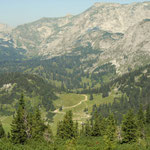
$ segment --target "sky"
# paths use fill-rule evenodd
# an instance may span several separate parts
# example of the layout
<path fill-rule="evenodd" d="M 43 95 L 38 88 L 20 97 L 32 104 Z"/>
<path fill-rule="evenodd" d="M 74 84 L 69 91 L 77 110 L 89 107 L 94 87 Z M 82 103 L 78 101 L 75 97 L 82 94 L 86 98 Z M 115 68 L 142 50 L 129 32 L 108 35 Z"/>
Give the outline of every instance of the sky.
<path fill-rule="evenodd" d="M 84 11 L 90 7 L 96 2 L 107 2 L 126 3 L 139 2 L 146 1 L 150 1 L 150 0 L 0 0 L 0 23 L 8 24 L 10 26 L 14 27 L 18 25 L 34 21 L 39 19 L 43 17 L 60 17 L 65 16 L 68 14 L 76 15 Z"/>

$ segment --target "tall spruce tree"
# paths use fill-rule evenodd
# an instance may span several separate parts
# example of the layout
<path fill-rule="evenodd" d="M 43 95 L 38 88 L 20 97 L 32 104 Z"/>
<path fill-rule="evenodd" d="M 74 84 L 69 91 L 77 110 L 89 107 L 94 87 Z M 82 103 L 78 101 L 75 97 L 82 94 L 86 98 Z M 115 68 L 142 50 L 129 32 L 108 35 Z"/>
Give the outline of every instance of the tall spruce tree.
<path fill-rule="evenodd" d="M 58 123 L 57 130 L 57 136 L 64 139 L 71 139 L 75 137 L 76 135 L 76 128 L 75 130 L 74 126 L 75 128 L 74 123 L 72 119 L 73 115 L 71 110 L 67 112 L 66 113 L 64 117 L 63 121 L 61 121 Z"/>
<path fill-rule="evenodd" d="M 133 110 L 129 110 L 126 115 L 124 115 L 122 123 L 122 131 L 123 135 L 122 133 L 123 138 L 123 142 L 126 143 L 135 142 L 137 140 L 138 136 L 138 131 L 137 120 L 133 112 Z"/>
<path fill-rule="evenodd" d="M 16 114 L 13 118 L 11 126 L 11 138 L 13 142 L 13 143 L 17 143 L 24 144 L 25 143 L 27 139 L 26 126 L 26 115 L 25 106 L 24 97 L 22 93 L 20 100 L 19 99 L 19 104 Z"/>
<path fill-rule="evenodd" d="M 43 134 L 45 129 L 46 129 L 46 124 L 45 126 L 44 122 L 41 117 L 41 113 L 39 109 L 40 108 L 36 108 L 36 109 L 33 116 L 32 123 L 32 138 L 43 138 Z"/>
<path fill-rule="evenodd" d="M 65 113 L 67 114 L 64 116 L 63 124 L 64 128 L 64 135 L 66 139 L 70 139 L 74 137 L 75 137 L 74 132 L 74 124 L 72 119 L 73 115 L 71 110 Z"/>
<path fill-rule="evenodd" d="M 117 127 L 115 119 L 113 114 L 112 113 L 108 116 L 107 121 L 107 126 L 105 132 L 104 139 L 106 147 L 105 148 L 106 150 L 110 150 L 115 149 L 116 142 L 117 136 L 117 132 L 116 134 L 117 130 Z"/>

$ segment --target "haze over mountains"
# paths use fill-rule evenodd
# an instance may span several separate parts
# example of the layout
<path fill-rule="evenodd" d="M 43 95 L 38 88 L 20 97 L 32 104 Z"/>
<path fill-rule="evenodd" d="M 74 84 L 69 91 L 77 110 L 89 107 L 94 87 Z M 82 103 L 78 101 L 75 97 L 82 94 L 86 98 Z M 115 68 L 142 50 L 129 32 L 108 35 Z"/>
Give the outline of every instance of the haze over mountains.
<path fill-rule="evenodd" d="M 3 40 L 12 42 L 14 48 L 20 48 L 25 50 L 25 52 L 20 51 L 22 52 L 18 55 L 23 55 L 31 58 L 39 56 L 43 59 L 51 58 L 56 56 L 60 56 L 68 53 L 72 53 L 73 49 L 80 47 L 85 47 L 90 46 L 94 50 L 98 50 L 101 52 L 98 54 L 91 54 L 85 59 L 95 59 L 96 61 L 88 70 L 92 71 L 101 65 L 110 62 L 115 65 L 118 73 L 126 72 L 129 68 L 133 68 L 140 65 L 147 63 L 149 58 L 150 42 L 150 2 L 144 2 L 142 3 L 123 4 L 105 3 L 96 3 L 91 7 L 84 12 L 76 16 L 69 16 L 58 18 L 43 18 L 34 22 L 22 25 L 19 26 L 11 30 L 5 25 L 0 25 L 0 36 Z"/>

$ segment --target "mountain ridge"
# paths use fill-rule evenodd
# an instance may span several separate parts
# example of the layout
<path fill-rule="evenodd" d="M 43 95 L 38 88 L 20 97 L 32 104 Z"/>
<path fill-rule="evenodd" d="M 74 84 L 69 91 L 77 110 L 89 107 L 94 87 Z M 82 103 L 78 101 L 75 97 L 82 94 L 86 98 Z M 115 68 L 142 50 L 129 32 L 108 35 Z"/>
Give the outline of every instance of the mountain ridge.
<path fill-rule="evenodd" d="M 134 69 L 143 65 L 147 65 L 145 64 L 149 63 L 150 53 L 149 54 L 150 48 L 149 50 L 150 44 L 150 23 L 150 19 L 146 19 L 129 28 L 122 39 L 116 43 L 112 49 L 108 52 L 107 51 L 102 54 L 103 60 L 105 63 L 104 59 L 106 59 L 106 62 L 111 60 L 112 63 L 114 63 L 118 64 L 118 68 L 116 64 L 116 67 L 121 74 L 121 72 L 123 73 L 128 71 L 128 68 Z M 111 55 L 106 54 L 108 53 L 111 54 Z M 121 69 L 120 67 L 121 65 Z"/>
<path fill-rule="evenodd" d="M 143 2 L 141 3 L 122 4 L 114 3 L 97 3 L 92 6 L 80 14 L 73 16 L 67 16 L 55 18 L 42 18 L 38 20 L 27 24 L 21 25 L 11 30 L 6 36 L 6 41 L 11 40 L 14 48 L 18 51 L 17 49 L 20 48 L 27 52 L 24 52 L 25 58 L 31 59 L 35 57 L 38 57 L 42 59 L 50 59 L 58 56 L 69 55 L 74 55 L 73 50 L 79 47 L 83 47 L 83 49 L 90 46 L 92 51 L 93 49 L 99 50 L 99 54 L 96 56 L 95 52 L 91 51 L 87 56 L 86 60 L 95 59 L 93 64 L 90 64 L 91 68 L 86 68 L 84 71 L 92 72 L 100 66 L 108 63 L 112 63 L 116 68 L 118 74 L 122 74 L 135 67 L 146 64 L 149 58 L 147 54 L 150 51 L 148 50 L 149 44 L 149 23 L 143 30 L 140 22 L 146 19 L 149 20 L 150 16 L 150 2 Z M 142 42 L 147 48 L 143 53 L 141 49 L 145 47 L 142 46 Z M 137 33 L 139 36 L 144 35 L 140 38 L 136 39 L 136 35 Z M 147 60 L 146 62 L 144 57 L 140 59 L 140 56 L 146 56 Z M 81 60 L 82 63 L 81 66 L 84 65 L 84 60 Z M 133 43 L 129 42 L 133 39 Z M 136 53 L 138 48 L 140 50 Z M 5 54 L 4 50 L 1 52 Z M 137 31 L 139 27 L 140 31 Z M 134 36 L 130 35 L 134 33 Z M 147 42 L 145 38 L 145 37 L 147 37 Z M 128 60 L 128 63 L 125 62 Z"/>
<path fill-rule="evenodd" d="M 33 55 L 34 52 L 35 55 L 46 56 L 49 58 L 66 53 L 72 50 L 78 42 L 77 42 L 81 37 L 86 35 L 86 32 L 90 29 L 96 28 L 107 32 L 114 33 L 119 32 L 124 34 L 128 27 L 133 25 L 146 18 L 150 18 L 150 11 L 149 7 L 150 5 L 149 1 L 144 3 L 138 3 L 126 5 L 118 4 L 101 4 L 101 3 L 94 5 L 82 13 L 78 15 L 69 17 L 53 18 L 43 18 L 32 23 L 26 24 L 19 26 L 12 31 L 12 37 L 16 45 L 23 48 L 27 50 L 27 55 Z M 89 40 L 86 43 L 90 42 L 91 44 L 96 41 Z M 110 44 L 112 47 L 111 41 Z M 97 38 L 96 40 L 98 40 L 98 36 Z M 94 33 L 91 34 L 94 35 Z M 101 46 L 98 47 L 101 48 Z M 103 47 L 104 43 L 102 46 Z"/>

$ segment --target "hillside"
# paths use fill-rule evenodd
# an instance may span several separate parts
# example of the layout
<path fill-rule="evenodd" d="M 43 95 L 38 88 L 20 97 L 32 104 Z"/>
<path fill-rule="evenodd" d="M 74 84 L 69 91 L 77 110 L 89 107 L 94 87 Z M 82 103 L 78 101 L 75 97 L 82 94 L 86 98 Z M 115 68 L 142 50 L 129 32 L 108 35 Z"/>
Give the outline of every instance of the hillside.
<path fill-rule="evenodd" d="M 16 61 L 0 62 L 0 66 L 1 68 L 0 72 L 2 73 L 9 72 L 25 72 L 31 74 L 35 74 L 41 76 L 46 79 L 56 83 L 57 86 L 61 86 L 63 83 L 67 90 L 75 89 L 84 88 L 92 86 L 93 87 L 104 82 L 107 82 L 114 77 L 115 77 L 116 73 L 115 66 L 110 63 L 106 64 L 103 65 L 96 69 L 95 68 L 92 74 L 91 70 L 92 64 L 96 63 L 99 56 L 103 52 L 96 49 L 92 49 L 90 45 L 87 47 L 79 47 L 75 49 L 70 53 L 68 55 L 64 55 L 45 60 L 40 60 L 39 58 L 30 60 L 22 61 Z"/>
<path fill-rule="evenodd" d="M 20 95 L 23 93 L 26 99 L 26 103 L 28 104 L 28 109 L 30 109 L 33 107 L 38 106 L 38 105 L 46 110 L 46 111 L 53 110 L 55 109 L 53 104 L 53 100 L 54 100 L 58 97 L 53 93 L 58 90 L 55 88 L 57 87 L 53 87 L 50 83 L 35 75 L 24 74 L 20 73 L 3 73 L 5 74 L 0 74 L 0 111 L 0 115 L 11 115 L 15 112 L 14 111 L 18 104 L 18 100 L 20 99 Z"/>
<path fill-rule="evenodd" d="M 99 113 L 105 115 L 103 116 L 108 116 L 109 112 L 112 111 L 115 115 L 117 119 L 120 122 L 122 120 L 123 114 L 127 113 L 128 110 L 133 109 L 135 113 L 139 110 L 139 109 L 142 104 L 143 109 L 146 110 L 147 106 L 150 105 L 150 94 L 149 90 L 150 86 L 150 65 L 146 65 L 146 66 L 139 68 L 138 70 L 132 71 L 129 73 L 124 74 L 124 75 L 119 77 L 112 81 L 108 84 L 102 87 L 95 89 L 92 90 L 93 93 L 100 93 L 104 96 L 102 97 L 108 97 L 111 93 L 115 92 L 115 96 L 112 104 L 105 104 L 97 105 L 97 108 Z"/>
<path fill-rule="evenodd" d="M 25 56 L 26 51 L 23 49 L 14 47 L 14 44 L 12 40 L 8 40 L 2 39 L 0 37 L 0 62 L 14 61 L 18 61 L 23 60 L 28 58 Z"/>
<path fill-rule="evenodd" d="M 101 55 L 99 59 L 101 63 L 107 62 L 111 62 L 115 65 L 117 72 L 117 74 L 124 74 L 122 73 L 132 70 L 130 69 L 135 69 L 143 65 L 145 65 L 149 63 L 150 55 L 150 19 L 146 19 L 131 27 L 125 32 L 124 37 L 113 46 L 111 50 L 105 52 Z"/>
<path fill-rule="evenodd" d="M 61 55 L 69 51 L 76 47 L 76 45 L 81 46 L 86 46 L 89 42 L 92 46 L 92 48 L 106 49 L 111 47 L 114 43 L 122 37 L 119 33 L 124 34 L 127 29 L 132 26 L 136 24 L 144 19 L 150 18 L 150 2 L 145 2 L 143 3 L 134 3 L 126 5 L 117 4 L 109 3 L 97 3 L 88 9 L 84 12 L 76 16 L 68 16 L 60 18 L 43 18 L 32 23 L 26 24 L 19 26 L 13 30 L 11 35 L 17 46 L 26 49 L 28 55 L 36 55 L 45 56 L 49 58 L 59 55 Z M 102 33 L 106 32 L 105 35 Z"/>
<path fill-rule="evenodd" d="M 116 73 L 117 75 L 122 74 L 129 71 L 129 70 L 138 68 L 140 66 L 147 64 L 149 59 L 149 34 L 150 2 L 144 2 L 140 3 L 124 4 L 102 3 L 96 3 L 91 7 L 82 13 L 75 16 L 71 16 L 71 15 L 59 18 L 42 18 L 39 20 L 27 24 L 21 25 L 11 30 L 5 25 L 1 25 L 1 33 L 8 33 L 1 37 L 1 41 L 0 45 L 1 61 L 9 60 L 12 62 L 9 64 L 15 64 L 12 61 L 29 60 L 33 61 L 38 59 L 38 63 L 42 60 L 53 59 L 51 58 L 61 61 L 62 57 L 68 57 L 69 54 L 70 60 L 74 61 L 74 56 L 76 56 L 76 64 L 74 63 L 77 68 L 74 69 L 82 68 L 82 71 L 86 73 L 99 72 L 102 71 L 98 69 L 108 64 L 109 64 L 115 67 Z M 3 65 L 6 71 L 9 67 Z M 11 72 L 15 71 L 11 67 Z M 64 65 L 63 68 L 65 70 L 66 65 Z"/>

